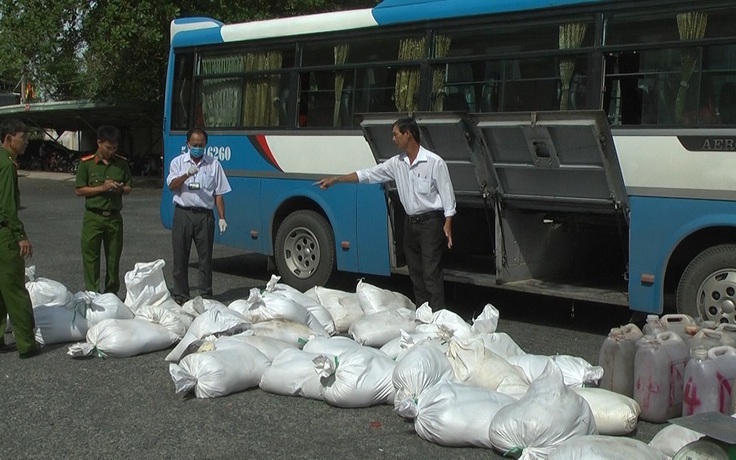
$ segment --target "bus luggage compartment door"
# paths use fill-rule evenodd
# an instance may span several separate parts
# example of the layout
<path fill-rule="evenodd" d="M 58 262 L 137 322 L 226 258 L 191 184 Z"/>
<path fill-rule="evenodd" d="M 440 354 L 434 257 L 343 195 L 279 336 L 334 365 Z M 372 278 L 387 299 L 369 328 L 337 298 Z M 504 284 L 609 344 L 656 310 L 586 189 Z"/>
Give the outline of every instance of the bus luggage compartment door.
<path fill-rule="evenodd" d="M 597 274 L 608 281 L 621 280 L 626 269 L 628 202 L 621 170 L 606 117 L 602 111 L 576 111 L 572 112 L 531 112 L 468 114 L 487 156 L 497 187 L 494 194 L 496 206 L 496 269 L 497 283 L 528 281 L 587 285 Z"/>

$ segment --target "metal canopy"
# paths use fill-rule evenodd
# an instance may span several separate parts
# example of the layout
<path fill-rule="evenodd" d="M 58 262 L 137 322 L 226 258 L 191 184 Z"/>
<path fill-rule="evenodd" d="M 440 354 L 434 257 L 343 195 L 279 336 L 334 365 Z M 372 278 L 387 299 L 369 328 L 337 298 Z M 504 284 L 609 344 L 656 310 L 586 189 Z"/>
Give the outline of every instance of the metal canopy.
<path fill-rule="evenodd" d="M 126 103 L 111 104 L 102 102 L 82 101 L 62 101 L 60 102 L 52 102 L 23 104 L 0 107 L 0 121 L 13 118 L 19 119 L 28 125 L 48 129 L 53 129 L 59 132 L 85 130 L 90 129 L 94 130 L 101 125 L 113 125 L 121 129 L 153 124 L 160 126 L 160 122 L 151 117 L 152 111 L 140 104 Z"/>
<path fill-rule="evenodd" d="M 503 205 L 540 210 L 554 210 L 610 213 L 628 209 L 628 200 L 618 159 L 606 116 L 602 111 L 576 111 L 572 112 L 530 112 L 479 114 L 470 115 L 475 124 L 477 135 L 483 142 L 485 151 L 489 155 Z"/>
<path fill-rule="evenodd" d="M 576 111 L 572 112 L 531 112 L 471 114 L 448 112 L 416 113 L 415 117 L 421 133 L 421 143 L 442 157 L 447 163 L 458 200 L 470 201 L 483 198 L 492 192 L 504 206 L 532 210 L 607 213 L 627 213 L 628 201 L 620 167 L 606 117 L 602 111 Z M 360 125 L 377 161 L 385 161 L 397 153 L 392 140 L 391 127 L 401 114 L 395 113 L 359 114 Z"/>

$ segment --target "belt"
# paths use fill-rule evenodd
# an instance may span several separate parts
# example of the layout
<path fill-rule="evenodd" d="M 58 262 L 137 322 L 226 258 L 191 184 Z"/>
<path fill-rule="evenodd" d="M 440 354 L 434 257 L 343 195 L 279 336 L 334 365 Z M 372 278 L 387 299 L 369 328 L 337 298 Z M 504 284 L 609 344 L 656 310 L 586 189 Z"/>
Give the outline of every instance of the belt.
<path fill-rule="evenodd" d="M 202 207 L 190 207 L 182 206 L 178 204 L 174 205 L 180 209 L 191 212 L 196 213 L 212 213 L 213 211 L 214 210 L 208 208 Z"/>
<path fill-rule="evenodd" d="M 119 210 L 110 210 L 92 209 L 88 208 L 87 211 L 106 217 L 119 214 Z"/>
<path fill-rule="evenodd" d="M 440 210 L 436 210 L 414 215 L 407 215 L 407 218 L 410 223 L 416 223 L 430 219 L 435 218 L 440 218 L 444 217 L 444 211 Z"/>

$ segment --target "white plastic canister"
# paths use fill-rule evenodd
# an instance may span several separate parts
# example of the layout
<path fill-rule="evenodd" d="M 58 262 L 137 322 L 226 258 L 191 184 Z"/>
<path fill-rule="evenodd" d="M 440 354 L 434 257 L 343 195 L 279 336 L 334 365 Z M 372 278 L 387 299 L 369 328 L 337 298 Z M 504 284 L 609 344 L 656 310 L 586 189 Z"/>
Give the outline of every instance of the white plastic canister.
<path fill-rule="evenodd" d="M 640 406 L 641 410 L 640 419 L 656 423 L 662 423 L 673 417 L 680 416 L 682 412 L 683 392 L 683 383 L 685 368 L 689 355 L 689 349 L 682 339 L 676 332 L 668 331 L 652 336 L 646 335 L 637 342 L 637 351 L 635 356 L 633 397 Z"/>
<path fill-rule="evenodd" d="M 703 347 L 698 347 L 691 350 L 691 357 L 685 368 L 684 381 L 682 416 L 687 416 L 714 411 L 718 411 L 717 370 L 717 365 L 715 361 L 708 356 L 708 350 Z"/>
<path fill-rule="evenodd" d="M 637 348 L 636 343 L 642 336 L 641 330 L 634 324 L 628 324 L 618 328 L 612 328 L 608 336 L 602 345 L 599 356 L 599 365 L 605 370 L 598 387 L 631 397 L 633 396 L 634 373 L 634 360 Z"/>
<path fill-rule="evenodd" d="M 718 407 L 715 409 L 726 415 L 730 415 L 734 413 L 732 409 L 734 402 L 733 386 L 736 378 L 736 348 L 729 346 L 719 346 L 711 348 L 708 352 L 709 359 L 712 359 L 716 364 L 717 371 L 716 378 L 718 401 Z"/>
<path fill-rule="evenodd" d="M 666 332 L 668 330 L 665 326 L 660 320 L 659 316 L 655 314 L 648 314 L 646 320 L 646 322 L 642 329 L 644 335 L 656 335 L 662 332 Z"/>

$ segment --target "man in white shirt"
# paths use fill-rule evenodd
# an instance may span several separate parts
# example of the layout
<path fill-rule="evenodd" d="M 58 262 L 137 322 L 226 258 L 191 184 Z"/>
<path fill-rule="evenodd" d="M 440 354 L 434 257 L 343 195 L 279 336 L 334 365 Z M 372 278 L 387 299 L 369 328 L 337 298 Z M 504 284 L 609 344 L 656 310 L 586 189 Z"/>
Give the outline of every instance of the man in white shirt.
<path fill-rule="evenodd" d="M 174 193 L 173 201 L 175 208 L 172 229 L 173 269 L 173 282 L 172 297 L 181 304 L 190 298 L 188 275 L 188 265 L 192 241 L 194 242 L 198 256 L 199 281 L 198 286 L 203 297 L 212 296 L 212 256 L 215 227 L 215 219 L 213 211 L 216 207 L 219 218 L 218 226 L 221 234 L 225 232 L 227 228 L 223 195 L 232 190 L 222 167 L 218 160 L 212 156 L 203 154 L 209 137 L 204 129 L 194 128 L 187 133 L 187 151 L 172 160 L 167 179 L 168 188 Z"/>
<path fill-rule="evenodd" d="M 413 285 L 416 305 L 420 306 L 426 301 L 434 311 L 445 308 L 443 276 L 441 263 L 443 246 L 452 247 L 452 217 L 456 212 L 455 197 L 447 166 L 441 157 L 421 146 L 419 130 L 414 118 L 401 118 L 394 123 L 392 129 L 393 140 L 401 153 L 373 167 L 341 176 L 325 178 L 318 182 L 321 188 L 325 189 L 339 182 L 383 183 L 392 180 L 396 182 L 399 198 L 407 215 L 404 236 L 404 248 L 409 272 Z"/>

